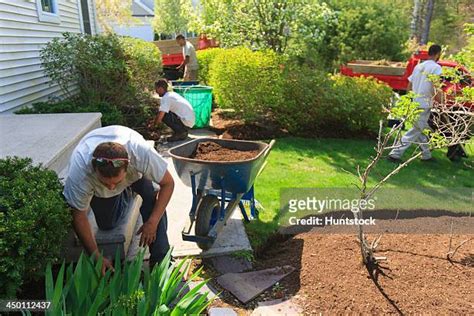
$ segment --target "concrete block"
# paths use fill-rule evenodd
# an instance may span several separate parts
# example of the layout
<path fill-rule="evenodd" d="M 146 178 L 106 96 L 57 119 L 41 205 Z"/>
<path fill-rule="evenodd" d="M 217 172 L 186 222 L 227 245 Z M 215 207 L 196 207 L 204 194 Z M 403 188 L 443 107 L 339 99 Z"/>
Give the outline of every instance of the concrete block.
<path fill-rule="evenodd" d="M 108 257 L 113 259 L 118 248 L 122 259 L 124 259 L 133 238 L 135 228 L 139 217 L 141 218 L 139 210 L 141 206 L 142 198 L 136 194 L 133 200 L 123 214 L 118 226 L 111 230 L 104 231 L 99 229 L 92 211 L 89 212 L 88 217 L 91 228 L 99 248 L 107 258 Z M 72 230 L 66 244 L 66 248 L 65 252 L 67 261 L 76 261 L 83 250 L 83 248 L 78 238 Z"/>
<path fill-rule="evenodd" d="M 69 161 L 71 153 L 81 138 L 90 131 L 101 126 L 101 113 L 66 113 L 64 114 L 32 114 L 18 115 L 12 114 L 4 115 L 0 115 L 0 159 L 9 156 L 30 157 L 35 164 L 40 164 L 58 173 L 65 169 Z"/>

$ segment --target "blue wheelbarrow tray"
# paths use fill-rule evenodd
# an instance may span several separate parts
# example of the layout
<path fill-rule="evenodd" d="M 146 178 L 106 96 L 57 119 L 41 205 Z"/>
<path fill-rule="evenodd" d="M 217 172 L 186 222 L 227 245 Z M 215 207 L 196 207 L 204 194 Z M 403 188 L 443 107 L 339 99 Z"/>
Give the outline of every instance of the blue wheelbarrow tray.
<path fill-rule="evenodd" d="M 212 244 L 227 220 L 231 215 L 237 205 L 241 203 L 242 196 L 248 192 L 253 192 L 253 185 L 256 178 L 264 166 L 265 161 L 275 141 L 269 144 L 256 141 L 233 140 L 210 138 L 200 138 L 169 149 L 169 152 L 178 175 L 183 182 L 192 189 L 193 201 L 189 216 L 190 221 L 183 230 L 183 240 L 196 241 L 201 249 L 208 249 Z M 243 151 L 258 150 L 258 155 L 252 159 L 237 161 L 210 161 L 191 158 L 200 143 L 209 141 L 214 142 L 226 148 Z M 191 235 L 191 228 L 195 222 L 195 235 Z M 244 219 L 248 218 L 243 210 Z M 218 198 L 219 206 L 215 205 Z"/>

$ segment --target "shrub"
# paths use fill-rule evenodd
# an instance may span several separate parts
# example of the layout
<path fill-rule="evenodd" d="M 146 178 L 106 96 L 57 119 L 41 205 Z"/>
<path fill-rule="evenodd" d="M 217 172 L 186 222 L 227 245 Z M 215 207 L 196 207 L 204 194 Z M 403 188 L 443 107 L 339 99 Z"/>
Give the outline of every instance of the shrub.
<path fill-rule="evenodd" d="M 140 109 L 141 105 L 150 103 L 149 96 L 143 90 L 151 88 L 161 71 L 161 54 L 154 44 L 137 39 L 123 38 L 113 35 L 99 35 L 93 36 L 82 34 L 76 34 L 64 33 L 64 38 L 55 38 L 44 47 L 41 52 L 41 60 L 46 73 L 52 80 L 60 86 L 67 99 L 71 99 L 79 105 L 77 109 L 88 106 L 117 109 L 126 117 L 131 113 L 140 116 L 140 121 L 144 122 L 148 119 L 146 109 Z M 78 90 L 72 88 L 77 84 Z"/>
<path fill-rule="evenodd" d="M 184 265 L 187 260 L 182 260 L 178 265 L 170 265 L 171 249 L 164 260 L 150 272 L 148 267 L 143 267 L 143 259 L 145 253 L 141 252 L 132 262 L 126 262 L 122 270 L 119 254 L 116 256 L 114 273 L 107 272 L 105 276 L 101 276 L 101 260 L 95 263 L 82 253 L 74 271 L 71 263 L 65 272 L 65 263 L 61 267 L 55 283 L 53 280 L 52 270 L 49 265 L 46 271 L 46 299 L 52 302 L 49 314 L 54 315 L 67 315 L 71 313 L 81 315 L 201 315 L 204 310 L 212 301 L 207 301 L 207 294 L 202 295 L 198 292 L 208 281 L 202 281 L 185 295 L 185 289 L 199 276 L 201 269 L 192 275 L 182 287 L 182 278 L 188 270 Z M 142 267 L 144 268 L 143 281 L 141 281 Z"/>
<path fill-rule="evenodd" d="M 209 76 L 211 67 L 211 65 L 218 55 L 225 50 L 221 48 L 209 48 L 211 49 L 199 50 L 197 52 L 197 56 L 199 67 L 198 75 L 198 79 L 201 84 L 208 85 L 210 80 Z"/>
<path fill-rule="evenodd" d="M 71 99 L 55 102 L 38 102 L 33 104 L 32 107 L 22 109 L 15 112 L 17 114 L 36 114 L 59 113 L 75 113 L 98 112 L 102 113 L 101 121 L 103 126 L 114 125 L 121 125 L 125 123 L 124 115 L 115 107 L 113 105 L 104 102 L 96 104 L 91 104 L 83 106 L 79 105 L 77 100 Z"/>
<path fill-rule="evenodd" d="M 212 64 L 212 68 L 210 72 L 210 85 L 215 89 L 213 90 L 218 107 L 233 109 L 246 120 L 254 120 L 265 113 L 271 108 L 276 106 L 281 100 L 282 93 L 281 88 L 281 68 L 280 70 L 281 57 L 271 51 L 260 51 L 254 52 L 246 48 L 235 48 L 228 49 L 217 55 Z"/>
<path fill-rule="evenodd" d="M 379 125 L 379 121 L 386 116 L 383 111 L 383 107 L 389 105 L 391 100 L 392 92 L 391 88 L 384 84 L 372 78 L 360 77 L 349 77 L 338 74 L 331 77 L 331 89 L 326 99 L 325 104 L 330 104 L 331 107 L 325 106 L 322 115 L 329 126 L 338 127 L 347 135 L 370 134 L 374 134 L 378 131 Z"/>
<path fill-rule="evenodd" d="M 284 87 L 285 92 L 284 101 L 274 111 L 277 122 L 282 128 L 287 129 L 290 134 L 295 135 L 316 135 L 317 129 L 324 123 L 319 121 L 325 119 L 321 117 L 321 109 L 330 105 L 324 104 L 325 99 L 324 95 L 327 93 L 330 86 L 327 76 L 324 72 L 315 70 L 305 65 L 300 65 L 293 63 L 286 65 L 283 75 Z"/>
<path fill-rule="evenodd" d="M 62 196 L 62 187 L 56 174 L 39 166 L 33 166 L 30 159 L 9 157 L 0 161 L 0 293 L 0 297 L 14 297 L 17 290 L 25 280 L 32 279 L 43 275 L 47 263 L 58 259 L 63 241 L 68 233 L 71 217 L 67 206 Z"/>
<path fill-rule="evenodd" d="M 377 82 L 370 78 L 355 78 L 336 75 L 330 77 L 322 71 L 315 70 L 303 65 L 290 64 L 285 67 L 283 77 L 285 94 L 284 100 L 279 107 L 273 109 L 278 124 L 289 131 L 292 135 L 311 136 L 350 137 L 371 135 L 377 131 L 379 120 L 384 118 L 383 107 L 389 104 L 391 95 L 391 89 L 385 85 Z"/>
<path fill-rule="evenodd" d="M 126 63 L 127 72 L 132 83 L 138 91 L 143 91 L 145 90 L 154 91 L 154 83 L 160 76 L 162 72 L 162 66 L 161 53 L 155 44 L 134 38 L 124 37 L 119 40 L 124 51 L 124 55 Z"/>

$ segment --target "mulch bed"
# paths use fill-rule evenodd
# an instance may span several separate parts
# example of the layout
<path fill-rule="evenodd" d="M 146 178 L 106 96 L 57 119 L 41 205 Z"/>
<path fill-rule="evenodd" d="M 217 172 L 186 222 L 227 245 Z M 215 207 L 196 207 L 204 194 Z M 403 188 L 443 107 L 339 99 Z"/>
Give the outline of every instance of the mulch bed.
<path fill-rule="evenodd" d="M 241 161 L 251 159 L 257 156 L 260 152 L 259 150 L 255 150 L 243 151 L 234 149 L 230 149 L 222 146 L 214 142 L 209 141 L 199 143 L 195 153 L 192 158 L 201 160 L 212 161 Z"/>
<path fill-rule="evenodd" d="M 449 247 L 450 234 L 387 234 L 382 237 L 378 255 L 387 257 L 387 261 L 381 264 L 389 269 L 383 270 L 387 276 L 379 275 L 377 282 L 370 278 L 367 269 L 361 263 L 359 248 L 354 235 L 342 234 L 320 234 L 314 231 L 298 235 L 267 251 L 258 268 L 288 264 L 291 264 L 299 269 L 299 273 L 293 273 L 283 280 L 282 284 L 288 293 L 295 295 L 297 300 L 304 309 L 305 314 L 324 313 L 342 313 L 395 314 L 435 312 L 440 315 L 455 314 L 469 314 L 474 305 L 474 291 L 472 287 L 474 276 L 474 242 L 467 243 L 458 251 L 452 263 L 445 258 Z M 418 218 L 421 225 L 440 224 L 447 219 Z M 473 237 L 473 235 L 453 235 L 453 245 Z"/>
<path fill-rule="evenodd" d="M 275 123 L 268 120 L 259 123 L 247 124 L 243 121 L 232 116 L 232 113 L 225 112 L 217 108 L 211 115 L 212 125 L 211 130 L 213 131 L 222 138 L 227 139 L 256 140 L 270 139 L 274 138 L 283 137 L 289 134 L 285 131 L 280 129 Z"/>
<path fill-rule="evenodd" d="M 359 246 L 356 240 L 355 234 L 327 233 L 320 234 L 317 229 L 271 244 L 260 254 L 254 265 L 254 270 L 286 265 L 293 265 L 297 270 L 283 279 L 277 291 L 270 289 L 245 306 L 237 303 L 231 294 L 224 293 L 222 301 L 216 302 L 214 306 L 226 306 L 234 308 L 241 314 L 249 314 L 258 301 L 274 299 L 283 296 L 294 300 L 304 309 L 304 315 L 361 313 L 374 315 L 387 314 L 414 314 L 435 313 L 439 315 L 464 315 L 472 313 L 474 305 L 474 291 L 472 286 L 474 277 L 474 240 L 464 244 L 457 252 L 451 263 L 446 257 L 449 248 L 450 234 L 421 234 L 411 233 L 383 235 L 376 255 L 388 257 L 381 265 L 388 269 L 381 269 L 386 275 L 380 274 L 376 280 L 371 278 L 366 268 L 361 263 Z M 412 227 L 428 225 L 443 227 L 452 221 L 452 217 L 445 216 L 437 218 L 417 218 L 418 225 Z M 472 234 L 454 234 L 452 238 L 453 248 L 464 240 L 474 237 Z M 370 241 L 378 235 L 370 235 Z M 466 217 L 469 222 L 474 219 Z"/>

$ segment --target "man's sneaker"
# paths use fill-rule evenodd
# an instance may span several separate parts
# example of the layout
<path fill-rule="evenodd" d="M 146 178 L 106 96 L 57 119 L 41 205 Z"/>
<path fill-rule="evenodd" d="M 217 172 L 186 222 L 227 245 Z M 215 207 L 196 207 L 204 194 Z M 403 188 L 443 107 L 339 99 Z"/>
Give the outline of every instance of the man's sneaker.
<path fill-rule="evenodd" d="M 395 163 L 401 163 L 402 161 L 401 159 L 393 156 L 388 155 L 387 158 L 388 161 Z"/>
<path fill-rule="evenodd" d="M 173 134 L 173 135 L 167 138 L 167 141 L 170 142 L 174 142 L 184 140 L 187 138 L 188 134 L 186 131 L 185 132 Z"/>

